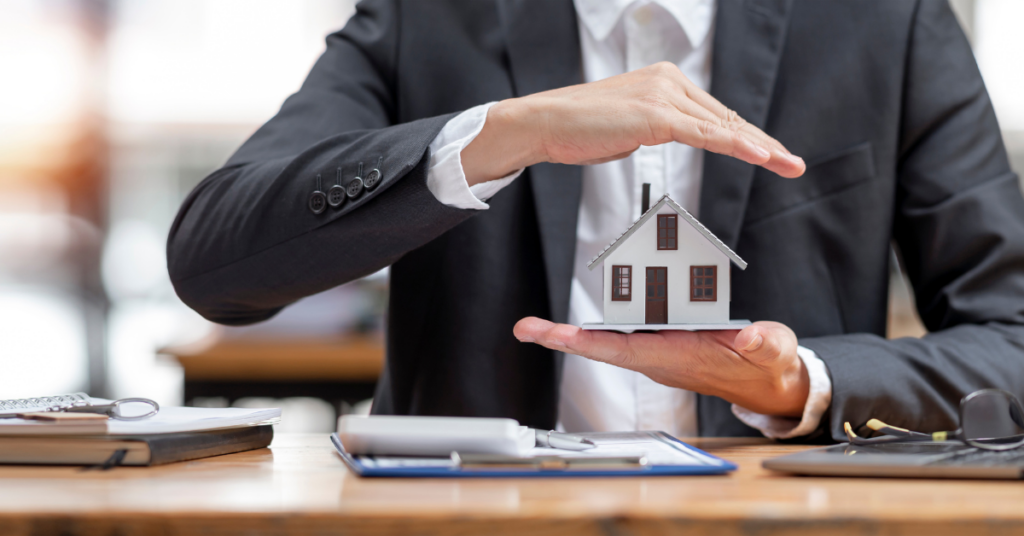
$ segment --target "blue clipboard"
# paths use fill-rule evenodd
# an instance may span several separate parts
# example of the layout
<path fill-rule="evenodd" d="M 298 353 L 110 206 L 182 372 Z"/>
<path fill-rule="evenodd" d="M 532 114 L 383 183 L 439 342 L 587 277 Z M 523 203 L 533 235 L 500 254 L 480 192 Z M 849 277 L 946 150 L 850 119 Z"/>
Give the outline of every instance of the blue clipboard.
<path fill-rule="evenodd" d="M 376 461 L 388 459 L 385 457 L 353 455 L 345 451 L 339 436 L 335 433 L 330 435 L 332 443 L 345 464 L 359 476 L 366 477 L 437 478 L 552 477 L 613 477 L 704 475 L 721 475 L 736 470 L 737 466 L 732 463 L 707 453 L 666 434 L 662 436 L 681 445 L 682 450 L 696 453 L 702 465 L 651 465 L 634 469 L 606 469 L 598 470 L 529 468 L 503 469 L 466 469 L 456 466 L 448 459 L 435 459 L 430 461 L 436 465 L 423 467 L 393 466 L 382 466 Z"/>

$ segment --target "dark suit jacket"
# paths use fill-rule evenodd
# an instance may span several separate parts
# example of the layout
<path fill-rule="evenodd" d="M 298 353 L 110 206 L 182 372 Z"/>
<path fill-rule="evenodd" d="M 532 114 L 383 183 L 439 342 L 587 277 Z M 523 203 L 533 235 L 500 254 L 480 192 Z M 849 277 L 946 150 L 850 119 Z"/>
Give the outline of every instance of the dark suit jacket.
<path fill-rule="evenodd" d="M 706 154 L 700 212 L 705 225 L 751 264 L 733 275 L 733 316 L 784 322 L 825 361 L 833 382 L 833 403 L 818 433 L 841 439 L 844 420 L 859 426 L 872 417 L 925 432 L 956 427 L 958 399 L 974 389 L 996 386 L 1024 395 L 1024 208 L 1016 176 L 1010 171 L 993 110 L 967 42 L 945 0 L 840 2 L 769 0 L 720 0 L 715 25 L 711 94 L 809 161 L 806 176 L 793 181 L 729 158 Z M 377 389 L 375 413 L 504 416 L 544 428 L 555 424 L 561 364 L 551 351 L 515 341 L 511 330 L 517 319 L 531 315 L 566 321 L 581 182 L 580 167 L 539 164 L 491 199 L 488 211 L 461 210 L 440 204 L 425 187 L 429 143 L 453 115 L 472 106 L 581 82 L 581 65 L 576 16 L 570 0 L 430 1 L 377 0 L 363 3 L 345 28 L 327 39 L 328 46 L 299 92 L 222 167 L 188 195 L 171 230 L 168 246 L 170 274 L 180 298 L 207 318 L 229 325 L 266 320 L 291 302 L 392 265 L 386 369 Z M 895 241 L 914 285 L 919 312 L 932 333 L 922 339 L 885 341 L 890 246 Z M 338 167 L 349 181 L 361 161 L 369 169 L 382 157 L 383 181 L 373 191 L 316 215 L 307 206 L 320 174 L 325 189 L 334 184 Z M 699 397 L 699 424 L 702 435 L 752 435 L 721 398 Z"/>

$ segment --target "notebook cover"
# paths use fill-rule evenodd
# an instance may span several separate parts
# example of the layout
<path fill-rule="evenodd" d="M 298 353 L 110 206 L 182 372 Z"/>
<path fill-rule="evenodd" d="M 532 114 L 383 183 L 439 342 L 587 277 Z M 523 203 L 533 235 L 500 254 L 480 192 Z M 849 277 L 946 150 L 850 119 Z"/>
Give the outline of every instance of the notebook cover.
<path fill-rule="evenodd" d="M 332 443 L 344 462 L 353 472 L 363 477 L 389 477 L 456 478 L 498 477 L 555 477 L 668 476 L 697 475 L 720 475 L 736 470 L 737 466 L 669 436 L 672 440 L 684 445 L 691 450 L 719 461 L 721 465 L 661 465 L 644 467 L 634 470 L 629 469 L 599 470 L 557 470 L 529 469 L 463 470 L 458 468 L 412 467 L 386 468 L 374 468 L 366 466 L 345 450 L 338 436 L 335 432 L 331 437 Z"/>
<path fill-rule="evenodd" d="M 137 437 L 149 444 L 151 455 L 149 465 L 156 465 L 252 450 L 268 447 L 273 438 L 273 425 L 261 425 L 196 432 L 148 435 Z M 120 437 L 119 439 L 130 439 L 130 437 Z"/>

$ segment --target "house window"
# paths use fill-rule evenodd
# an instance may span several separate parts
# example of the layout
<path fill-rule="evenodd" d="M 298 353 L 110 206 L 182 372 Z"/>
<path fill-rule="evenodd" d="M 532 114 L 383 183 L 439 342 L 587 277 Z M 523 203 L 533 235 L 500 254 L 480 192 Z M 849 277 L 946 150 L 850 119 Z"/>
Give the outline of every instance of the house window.
<path fill-rule="evenodd" d="M 691 266 L 690 272 L 691 274 L 691 301 L 717 301 L 717 275 L 715 266 Z"/>
<path fill-rule="evenodd" d="M 677 214 L 669 215 L 658 215 L 658 250 L 678 250 L 677 237 Z"/>
<path fill-rule="evenodd" d="M 617 265 L 612 268 L 613 279 L 612 296 L 612 301 L 631 301 L 631 279 L 632 273 L 631 266 L 621 266 Z"/>

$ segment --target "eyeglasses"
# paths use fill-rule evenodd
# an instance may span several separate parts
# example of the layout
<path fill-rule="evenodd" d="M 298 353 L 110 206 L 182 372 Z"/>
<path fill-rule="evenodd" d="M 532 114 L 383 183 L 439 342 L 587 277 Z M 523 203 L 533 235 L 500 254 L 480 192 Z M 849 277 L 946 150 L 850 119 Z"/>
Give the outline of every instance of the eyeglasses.
<path fill-rule="evenodd" d="M 1020 402 L 1014 395 L 999 389 L 984 389 L 969 394 L 961 400 L 959 414 L 960 426 L 957 430 L 931 433 L 922 433 L 889 425 L 877 419 L 871 419 L 866 424 L 868 428 L 885 435 L 880 437 L 864 438 L 857 436 L 849 422 L 844 423 L 844 428 L 851 444 L 860 445 L 871 445 L 884 443 L 935 441 L 959 441 L 979 449 L 1000 451 L 1014 449 L 1024 445 L 1024 411 Z"/>

